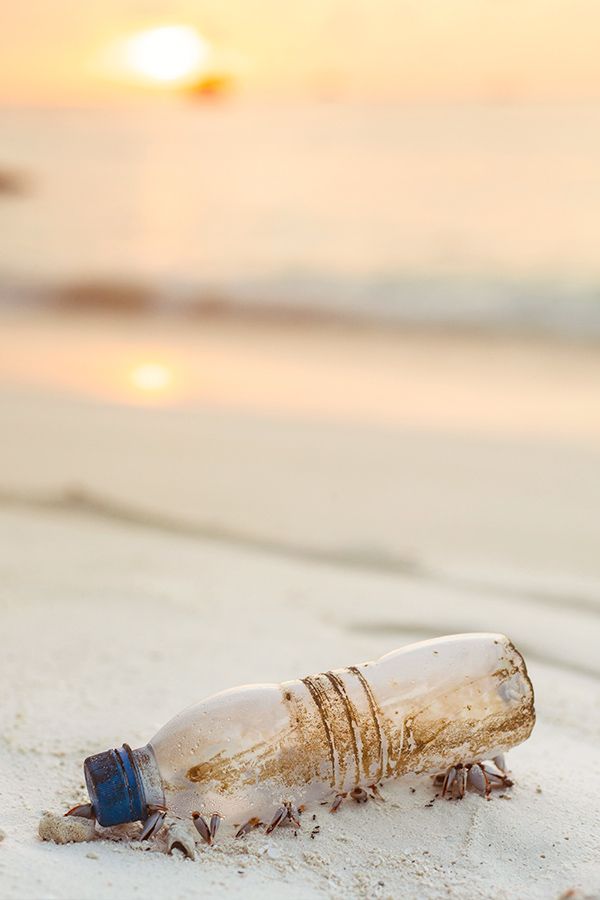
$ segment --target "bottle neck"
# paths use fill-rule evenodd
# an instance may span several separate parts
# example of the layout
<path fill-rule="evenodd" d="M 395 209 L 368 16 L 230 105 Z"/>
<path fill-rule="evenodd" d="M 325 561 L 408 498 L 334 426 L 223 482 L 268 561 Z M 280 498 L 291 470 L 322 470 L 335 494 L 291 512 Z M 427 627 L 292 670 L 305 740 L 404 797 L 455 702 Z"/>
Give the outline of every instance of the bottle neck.
<path fill-rule="evenodd" d="M 149 745 L 133 750 L 125 743 L 121 748 L 109 750 L 88 758 L 84 762 L 84 772 L 90 798 L 98 823 L 105 827 L 136 821 L 144 821 L 155 808 L 164 808 L 164 793 L 160 774 L 153 750 Z"/>
<path fill-rule="evenodd" d="M 140 748 L 136 749 L 132 751 L 132 756 L 135 762 L 139 778 L 142 783 L 146 804 L 149 807 L 164 807 L 165 801 L 163 785 L 162 780 L 154 752 L 150 744 Z"/>

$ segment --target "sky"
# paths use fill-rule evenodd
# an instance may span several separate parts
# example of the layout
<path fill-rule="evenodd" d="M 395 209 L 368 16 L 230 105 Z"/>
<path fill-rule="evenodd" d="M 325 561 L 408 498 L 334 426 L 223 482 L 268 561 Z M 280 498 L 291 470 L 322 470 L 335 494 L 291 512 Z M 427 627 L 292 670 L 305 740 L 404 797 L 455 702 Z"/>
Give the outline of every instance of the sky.
<path fill-rule="evenodd" d="M 302 0 L 298 3 L 275 0 L 24 0 L 18 3 L 0 0 L 4 7 L 0 35 L 0 100 L 11 103 L 77 103 L 126 100 L 134 92 L 156 90 L 156 85 L 136 83 L 111 63 L 106 51 L 131 33 L 171 24 L 194 26 L 209 42 L 220 67 L 231 71 L 240 90 L 250 95 L 331 96 L 420 102 L 500 100 L 579 101 L 600 99 L 600 0 Z"/>

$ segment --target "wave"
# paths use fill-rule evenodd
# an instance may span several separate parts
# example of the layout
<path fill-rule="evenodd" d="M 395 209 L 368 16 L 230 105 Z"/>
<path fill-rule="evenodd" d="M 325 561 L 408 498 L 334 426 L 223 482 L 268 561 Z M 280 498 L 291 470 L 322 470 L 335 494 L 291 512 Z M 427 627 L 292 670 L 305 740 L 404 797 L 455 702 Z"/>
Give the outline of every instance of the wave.
<path fill-rule="evenodd" d="M 600 336 L 600 283 L 591 280 L 578 282 L 552 279 L 401 275 L 362 277 L 305 273 L 290 273 L 259 279 L 218 283 L 188 282 L 149 283 L 111 278 L 72 279 L 46 284 L 0 283 L 0 305 L 46 308 L 68 312 L 105 312 L 121 314 L 161 314 L 198 319 L 231 317 L 249 320 L 328 322 L 343 322 L 375 325 L 543 334 L 596 339 Z"/>

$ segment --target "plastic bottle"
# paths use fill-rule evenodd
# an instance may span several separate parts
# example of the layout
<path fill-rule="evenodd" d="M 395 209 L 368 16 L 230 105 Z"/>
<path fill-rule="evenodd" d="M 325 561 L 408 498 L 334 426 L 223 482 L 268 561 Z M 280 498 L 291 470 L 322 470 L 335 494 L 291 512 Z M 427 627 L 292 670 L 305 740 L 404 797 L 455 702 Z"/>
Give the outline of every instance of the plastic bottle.
<path fill-rule="evenodd" d="M 229 689 L 183 711 L 166 724 L 146 746 L 132 751 L 127 745 L 85 759 L 84 772 L 94 813 L 101 826 L 146 819 L 152 811 L 163 810 L 175 818 L 188 819 L 196 812 L 206 817 L 218 812 L 232 827 L 249 820 L 269 821 L 281 803 L 309 805 L 410 772 L 439 771 L 459 763 L 491 758 L 528 738 L 534 723 L 533 691 L 522 656 L 505 636 L 496 634 L 467 634 L 422 642 L 391 652 L 378 660 L 280 684 L 260 684 Z"/>

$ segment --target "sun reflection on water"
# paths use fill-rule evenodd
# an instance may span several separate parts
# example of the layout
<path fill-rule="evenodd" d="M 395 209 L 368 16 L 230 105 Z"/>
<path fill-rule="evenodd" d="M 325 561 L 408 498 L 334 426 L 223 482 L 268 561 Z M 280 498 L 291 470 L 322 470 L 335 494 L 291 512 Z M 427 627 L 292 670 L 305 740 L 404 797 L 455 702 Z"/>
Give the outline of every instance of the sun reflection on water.
<path fill-rule="evenodd" d="M 163 363 L 153 362 L 147 362 L 135 366 L 130 370 L 129 377 L 129 381 L 132 386 L 141 392 L 151 394 L 160 394 L 166 392 L 173 384 L 174 379 L 172 369 Z"/>

